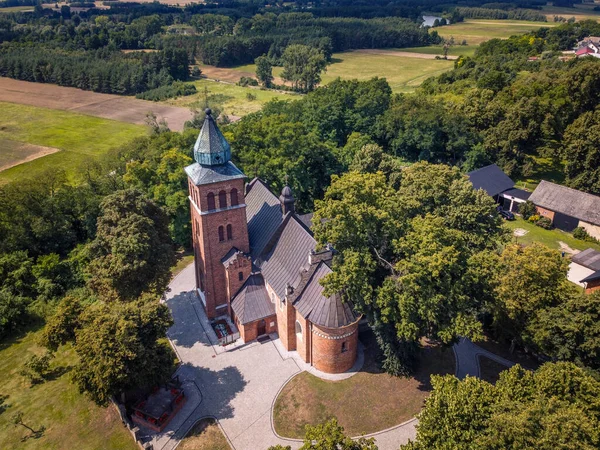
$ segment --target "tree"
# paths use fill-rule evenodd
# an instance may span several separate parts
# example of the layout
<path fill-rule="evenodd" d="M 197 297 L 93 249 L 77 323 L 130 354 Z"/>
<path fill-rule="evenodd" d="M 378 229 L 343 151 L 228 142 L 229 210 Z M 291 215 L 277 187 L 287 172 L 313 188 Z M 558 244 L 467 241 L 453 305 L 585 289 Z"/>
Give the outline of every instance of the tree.
<path fill-rule="evenodd" d="M 476 319 L 486 300 L 488 287 L 481 272 L 488 267 L 481 255 L 494 249 L 505 237 L 493 201 L 483 192 L 474 190 L 468 179 L 453 167 L 420 163 L 403 169 L 400 175 L 399 189 L 391 186 L 382 172 L 361 174 L 352 172 L 334 178 L 322 201 L 317 201 L 314 219 L 315 236 L 320 245 L 331 243 L 338 252 L 333 273 L 323 280 L 327 293 L 342 292 L 347 301 L 351 301 L 358 312 L 366 316 L 386 357 L 383 368 L 395 374 L 407 374 L 410 370 L 411 356 L 420 338 L 424 336 L 450 343 L 459 336 L 480 337 L 481 325 Z"/>
<path fill-rule="evenodd" d="M 80 360 L 74 368 L 73 378 L 80 391 L 88 394 L 93 401 L 100 405 L 105 405 L 111 397 L 127 389 L 150 386 L 167 380 L 173 369 L 174 356 L 171 348 L 157 340 L 166 338 L 166 331 L 173 324 L 169 309 L 150 296 L 135 302 L 109 305 L 98 302 L 87 308 L 81 318 L 83 326 L 75 331 L 76 339 L 74 348 Z"/>
<path fill-rule="evenodd" d="M 542 244 L 535 243 L 525 248 L 515 244 L 506 246 L 499 259 L 495 277 L 493 281 L 495 285 L 494 291 L 496 300 L 492 305 L 493 317 L 493 326 L 500 335 L 513 341 L 513 345 L 517 343 L 522 344 L 526 341 L 525 331 L 538 312 L 544 309 L 559 305 L 566 296 L 567 290 L 566 279 L 568 264 L 558 251 L 550 249 Z"/>
<path fill-rule="evenodd" d="M 556 360 L 569 361 L 600 371 L 600 292 L 596 291 L 590 294 L 572 293 L 558 305 L 538 312 L 528 326 L 525 334 L 529 342 L 536 346 L 542 353 L 551 357 Z"/>
<path fill-rule="evenodd" d="M 92 260 L 89 267 L 90 278 L 89 285 L 101 298 L 109 301 L 120 300 L 134 300 L 146 291 L 161 296 L 166 289 L 170 279 L 170 268 L 174 263 L 175 259 L 173 247 L 169 234 L 169 220 L 164 211 L 157 204 L 147 199 L 139 190 L 130 189 L 120 191 L 106 197 L 101 204 L 101 214 L 98 219 L 98 228 L 96 238 L 88 245 Z"/>
<path fill-rule="evenodd" d="M 599 424 L 600 416 L 600 382 L 589 372 L 570 363 L 547 363 L 534 373 L 526 371 L 517 365 L 501 373 L 500 379 L 495 386 L 470 376 L 461 381 L 453 376 L 432 376 L 433 391 L 419 417 L 416 441 L 400 446 L 402 450 L 434 450 L 441 449 L 472 450 L 518 448 L 547 450 L 560 449 L 596 449 L 600 442 Z"/>
<path fill-rule="evenodd" d="M 324 54 L 316 48 L 300 44 L 293 44 L 288 46 L 281 57 L 284 69 L 281 76 L 284 80 L 292 82 L 294 88 L 303 92 L 309 92 L 313 90 L 321 80 L 321 73 L 326 67 L 327 61 Z"/>
<path fill-rule="evenodd" d="M 377 450 L 374 439 L 361 438 L 355 441 L 344 434 L 344 428 L 338 424 L 335 418 L 329 421 L 319 425 L 313 426 L 307 426 L 303 445 L 299 450 Z M 280 445 L 269 447 L 269 450 L 291 450 L 289 446 L 284 447 Z"/>
<path fill-rule="evenodd" d="M 66 295 L 57 306 L 52 316 L 47 321 L 41 339 L 41 344 L 53 351 L 56 351 L 60 345 L 63 345 L 70 341 L 74 341 L 76 330 L 81 327 L 81 322 L 80 317 L 84 310 L 81 300 L 77 297 L 73 295 Z"/>
<path fill-rule="evenodd" d="M 573 188 L 594 194 L 600 195 L 600 107 L 592 112 L 587 112 L 578 117 L 572 124 L 567 127 L 564 137 L 564 149 L 562 153 L 566 161 L 565 168 L 565 172 L 567 176 L 567 184 Z"/>
<path fill-rule="evenodd" d="M 272 66 L 270 60 L 266 55 L 262 55 L 255 59 L 256 69 L 256 76 L 259 81 L 263 86 L 268 88 L 271 87 L 273 80 Z"/>

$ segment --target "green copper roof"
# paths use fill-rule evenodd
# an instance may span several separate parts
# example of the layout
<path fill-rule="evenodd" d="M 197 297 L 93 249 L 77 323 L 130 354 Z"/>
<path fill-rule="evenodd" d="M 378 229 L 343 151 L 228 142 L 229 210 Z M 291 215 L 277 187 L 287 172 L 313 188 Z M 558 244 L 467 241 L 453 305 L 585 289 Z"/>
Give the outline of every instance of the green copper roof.
<path fill-rule="evenodd" d="M 211 114 L 211 109 L 206 109 L 206 116 L 205 120 L 194 147 L 194 158 L 199 165 L 206 166 L 213 166 L 226 164 L 231 158 L 231 150 L 229 144 L 219 129 L 214 119 Z"/>

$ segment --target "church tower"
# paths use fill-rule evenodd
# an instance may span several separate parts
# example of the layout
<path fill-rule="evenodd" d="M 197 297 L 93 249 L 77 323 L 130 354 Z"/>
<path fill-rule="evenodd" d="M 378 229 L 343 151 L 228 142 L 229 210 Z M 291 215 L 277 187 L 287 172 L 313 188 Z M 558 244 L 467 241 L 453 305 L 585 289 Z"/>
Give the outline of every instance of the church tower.
<path fill-rule="evenodd" d="M 231 149 L 211 114 L 211 110 L 207 108 L 205 120 L 194 147 L 194 155 L 195 163 L 185 168 L 189 183 L 189 197 L 192 223 L 193 243 L 195 262 L 196 285 L 200 293 L 207 315 L 210 319 L 223 315 L 227 315 L 229 303 L 226 270 L 222 260 L 232 249 L 247 254 L 249 253 L 249 244 L 244 196 L 244 182 L 245 176 L 231 161 Z"/>

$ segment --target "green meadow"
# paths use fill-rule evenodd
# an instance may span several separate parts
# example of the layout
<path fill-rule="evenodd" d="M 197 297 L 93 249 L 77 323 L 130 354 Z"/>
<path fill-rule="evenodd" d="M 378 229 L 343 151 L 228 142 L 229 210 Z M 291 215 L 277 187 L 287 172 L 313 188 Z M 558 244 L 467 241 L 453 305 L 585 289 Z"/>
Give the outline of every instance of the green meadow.
<path fill-rule="evenodd" d="M 71 179 L 76 179 L 77 171 L 86 160 L 97 158 L 125 142 L 148 133 L 147 127 L 69 112 L 17 104 L 0 102 L 0 140 L 4 139 L 61 149 L 60 151 L 16 166 L 0 172 L 0 184 L 26 177 L 39 175 L 49 168 L 63 169 Z"/>

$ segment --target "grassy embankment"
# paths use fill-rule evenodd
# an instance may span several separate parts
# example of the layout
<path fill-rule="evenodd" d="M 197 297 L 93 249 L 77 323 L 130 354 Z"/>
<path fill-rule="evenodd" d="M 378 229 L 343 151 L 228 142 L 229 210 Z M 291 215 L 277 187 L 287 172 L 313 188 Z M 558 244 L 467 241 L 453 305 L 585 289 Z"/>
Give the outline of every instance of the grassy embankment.
<path fill-rule="evenodd" d="M 146 127 L 74 113 L 37 107 L 0 102 L 0 143 L 2 139 L 61 149 L 60 151 L 19 165 L 0 172 L 0 184 L 26 177 L 38 176 L 49 168 L 64 169 L 71 179 L 77 179 L 77 171 L 86 160 L 99 157 L 116 147 L 136 137 L 145 135 L 149 132 Z"/>
<path fill-rule="evenodd" d="M 113 407 L 103 408 L 97 406 L 80 393 L 77 388 L 70 380 L 71 368 L 77 357 L 69 345 L 59 350 L 51 365 L 52 373 L 48 381 L 32 386 L 19 372 L 25 359 L 31 354 L 41 354 L 43 349 L 36 344 L 41 331 L 31 331 L 23 336 L 0 343 L 0 395 L 6 396 L 5 405 L 9 405 L 3 412 L 0 407 L 0 449 L 67 449 L 90 450 L 114 449 L 133 450 L 137 448 L 130 434 L 122 424 L 118 415 Z M 17 412 L 23 413 L 23 422 L 36 430 L 43 426 L 45 430 L 39 438 L 22 439 L 30 434 L 25 428 L 13 425 L 10 418 Z"/>

